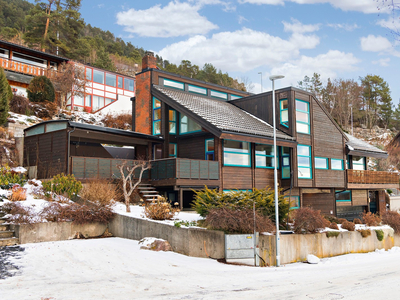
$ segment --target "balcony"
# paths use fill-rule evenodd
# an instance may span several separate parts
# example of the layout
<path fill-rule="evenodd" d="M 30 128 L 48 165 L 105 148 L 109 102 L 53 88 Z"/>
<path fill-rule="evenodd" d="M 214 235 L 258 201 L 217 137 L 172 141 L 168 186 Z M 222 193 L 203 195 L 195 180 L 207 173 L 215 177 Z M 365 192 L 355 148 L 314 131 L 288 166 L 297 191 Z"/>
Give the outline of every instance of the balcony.
<path fill-rule="evenodd" d="M 54 72 L 56 71 L 45 68 L 32 65 L 25 63 L 20 62 L 4 58 L 0 58 L 0 67 L 1 67 L 5 70 L 7 70 L 24 74 L 34 76 L 48 76 L 49 71 L 50 72 Z"/>
<path fill-rule="evenodd" d="M 358 188 L 375 189 L 373 188 L 382 189 L 399 189 L 399 173 L 377 171 L 355 170 L 349 169 L 346 170 L 347 174 L 347 188 Z"/>

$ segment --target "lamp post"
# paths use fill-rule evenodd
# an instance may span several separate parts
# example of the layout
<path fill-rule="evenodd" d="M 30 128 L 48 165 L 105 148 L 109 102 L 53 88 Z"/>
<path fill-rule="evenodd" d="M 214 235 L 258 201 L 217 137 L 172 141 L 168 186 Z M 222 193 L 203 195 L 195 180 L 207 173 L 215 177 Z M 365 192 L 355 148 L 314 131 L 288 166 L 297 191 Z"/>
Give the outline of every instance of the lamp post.
<path fill-rule="evenodd" d="M 279 219 L 278 196 L 278 187 L 277 164 L 277 157 L 276 134 L 276 122 L 275 99 L 275 80 L 284 78 L 284 75 L 272 75 L 268 78 L 272 81 L 272 93 L 273 115 L 273 135 L 274 157 L 274 187 L 275 205 L 276 239 L 276 266 L 279 267 L 280 265 L 280 246 L 279 239 L 280 241 L 279 232 Z"/>
<path fill-rule="evenodd" d="M 260 73 L 261 83 L 261 94 L 263 92 L 262 79 L 262 72 L 258 72 L 259 75 Z"/>

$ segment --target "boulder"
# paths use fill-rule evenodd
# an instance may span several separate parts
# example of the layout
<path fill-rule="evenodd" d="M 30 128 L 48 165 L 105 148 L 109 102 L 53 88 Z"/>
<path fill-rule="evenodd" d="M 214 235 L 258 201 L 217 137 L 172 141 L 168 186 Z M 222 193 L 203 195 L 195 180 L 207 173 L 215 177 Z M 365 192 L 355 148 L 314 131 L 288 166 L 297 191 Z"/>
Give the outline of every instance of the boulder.
<path fill-rule="evenodd" d="M 141 249 L 157 251 L 172 251 L 172 248 L 169 242 L 165 240 L 161 239 L 151 238 L 144 238 L 137 243 L 143 245 L 139 248 Z"/>

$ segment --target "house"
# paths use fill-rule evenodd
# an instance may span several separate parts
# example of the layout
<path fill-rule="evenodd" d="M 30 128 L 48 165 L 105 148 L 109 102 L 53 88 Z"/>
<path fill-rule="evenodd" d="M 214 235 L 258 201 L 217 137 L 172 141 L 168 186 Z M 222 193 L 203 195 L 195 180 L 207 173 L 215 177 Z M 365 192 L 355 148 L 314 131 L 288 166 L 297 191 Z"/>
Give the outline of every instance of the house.
<path fill-rule="evenodd" d="M 32 78 L 36 76 L 45 76 L 50 77 L 52 72 L 56 72 L 61 63 L 72 63 L 84 69 L 87 82 L 86 90 L 84 96 L 73 95 L 69 100 L 66 107 L 72 110 L 86 110 L 94 113 L 99 112 L 105 113 L 112 112 L 130 111 L 130 98 L 134 96 L 134 78 L 132 77 L 75 62 L 63 57 L 36 50 L 20 45 L 0 40 L 0 65 L 5 71 L 8 81 L 14 92 L 27 97 L 26 91 Z"/>
<path fill-rule="evenodd" d="M 178 201 L 182 208 L 189 208 L 195 191 L 207 187 L 226 191 L 273 187 L 274 169 L 273 161 L 272 92 L 253 94 L 173 74 L 157 69 L 155 56 L 148 52 L 142 61 L 142 71 L 136 75 L 136 96 L 132 98 L 132 111 L 133 129 L 132 136 L 114 136 L 109 144 L 116 142 L 134 145 L 146 141 L 138 151 L 147 154 L 146 159 L 152 159 L 152 167 L 145 180 L 172 201 Z M 399 174 L 368 170 L 367 157 L 386 157 L 387 153 L 344 133 L 311 93 L 292 87 L 276 90 L 277 147 L 279 187 L 288 199 L 293 209 L 303 206 L 310 206 L 326 214 L 352 219 L 365 211 L 383 211 L 385 207 L 385 188 L 399 188 Z M 85 135 L 84 127 L 75 134 L 76 124 L 68 123 L 65 128 L 63 148 L 67 147 L 64 169 L 82 179 L 106 176 L 100 166 L 104 163 L 108 169 L 112 159 L 106 152 L 95 151 L 88 139 L 93 138 L 89 130 Z M 45 141 L 46 127 L 38 131 L 35 126 L 25 130 L 25 137 L 30 139 L 34 130 L 37 142 L 27 141 L 25 151 L 45 158 L 44 147 L 51 151 L 49 140 Z M 94 159 L 90 156 L 98 158 L 87 171 L 89 176 L 83 174 L 82 165 L 74 165 L 74 159 Z M 91 141 L 100 147 L 110 137 Z M 27 165 L 40 169 L 39 165 L 26 161 Z M 81 152 L 72 149 L 82 145 Z M 110 129 L 110 134 L 118 133 Z"/>

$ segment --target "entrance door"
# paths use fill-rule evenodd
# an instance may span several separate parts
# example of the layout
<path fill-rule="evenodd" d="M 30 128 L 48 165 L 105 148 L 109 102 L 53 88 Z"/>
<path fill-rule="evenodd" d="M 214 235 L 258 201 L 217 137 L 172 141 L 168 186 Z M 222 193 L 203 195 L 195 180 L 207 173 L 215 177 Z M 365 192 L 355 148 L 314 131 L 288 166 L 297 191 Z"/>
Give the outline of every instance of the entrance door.
<path fill-rule="evenodd" d="M 377 191 L 369 191 L 369 201 L 370 199 L 369 206 L 369 210 L 370 212 L 375 214 L 377 212 L 378 208 L 378 198 Z"/>

